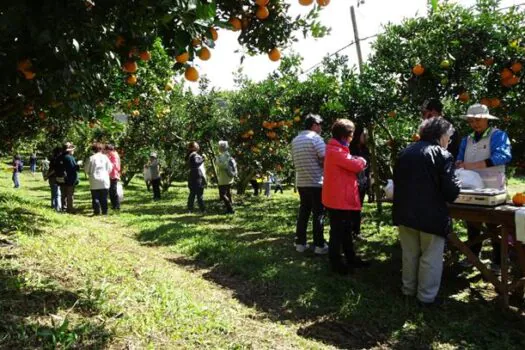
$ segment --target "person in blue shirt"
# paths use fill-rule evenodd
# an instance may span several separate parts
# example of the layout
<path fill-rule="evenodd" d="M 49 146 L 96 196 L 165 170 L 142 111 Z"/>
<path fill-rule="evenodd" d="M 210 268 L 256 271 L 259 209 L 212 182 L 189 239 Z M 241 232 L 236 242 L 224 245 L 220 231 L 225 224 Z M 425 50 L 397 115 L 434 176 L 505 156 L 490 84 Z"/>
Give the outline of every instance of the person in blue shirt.
<path fill-rule="evenodd" d="M 474 104 L 468 108 L 467 113 L 463 117 L 469 124 L 473 132 L 462 139 L 460 146 L 456 164 L 457 168 L 476 171 L 481 177 L 486 188 L 506 189 L 505 166 L 512 160 L 510 139 L 505 132 L 494 127 L 489 127 L 489 120 L 497 120 L 497 117 L 490 115 L 489 110 L 485 105 L 479 104 Z M 493 242 L 493 252 L 491 268 L 496 273 L 500 272 L 499 266 L 500 262 L 500 247 L 499 242 Z M 474 238 L 480 235 L 480 226 L 471 222 L 467 222 L 467 228 L 469 240 Z M 477 256 L 481 250 L 481 243 L 472 246 L 472 251 Z M 487 228 L 491 231 L 497 228 L 487 224 Z M 468 266 L 467 261 L 462 264 Z"/>

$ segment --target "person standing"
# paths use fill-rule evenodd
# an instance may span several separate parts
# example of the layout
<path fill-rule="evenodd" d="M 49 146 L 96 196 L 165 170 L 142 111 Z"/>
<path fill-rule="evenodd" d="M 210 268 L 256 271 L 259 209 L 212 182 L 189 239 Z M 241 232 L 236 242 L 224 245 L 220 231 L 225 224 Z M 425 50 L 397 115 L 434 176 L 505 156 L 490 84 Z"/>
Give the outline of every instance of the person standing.
<path fill-rule="evenodd" d="M 102 152 L 104 148 L 102 144 L 98 143 L 94 143 L 91 148 L 94 154 L 91 156 L 85 166 L 85 171 L 89 179 L 92 201 L 92 206 L 94 215 L 108 215 L 108 196 L 110 185 L 110 173 L 113 167 L 108 157 Z"/>
<path fill-rule="evenodd" d="M 193 212 L 195 199 L 197 198 L 198 205 L 201 212 L 205 211 L 203 196 L 204 188 L 206 184 L 206 176 L 204 168 L 204 157 L 198 153 L 200 148 L 197 142 L 193 141 L 188 144 L 188 153 L 187 159 L 189 168 L 188 183 L 189 193 L 187 205 L 188 211 Z"/>
<path fill-rule="evenodd" d="M 161 193 L 160 188 L 161 184 L 160 165 L 157 156 L 157 152 L 151 152 L 149 161 L 146 165 L 149 171 L 149 181 L 152 187 L 153 193 L 153 200 L 161 200 Z"/>
<path fill-rule="evenodd" d="M 332 139 L 328 142 L 324 164 L 324 180 L 322 196 L 322 202 L 329 214 L 330 222 L 329 257 L 331 267 L 334 272 L 347 275 L 353 268 L 366 267 L 369 263 L 356 256 L 353 245 L 352 232 L 355 222 L 360 220 L 361 203 L 359 197 L 358 174 L 364 170 L 367 164 L 364 158 L 350 155 L 349 144 L 352 139 L 355 128 L 354 123 L 347 119 L 339 119 L 332 125 Z M 346 262 L 341 260 L 341 250 L 344 254 Z"/>
<path fill-rule="evenodd" d="M 296 183 L 300 197 L 300 204 L 296 228 L 295 246 L 297 252 L 304 252 L 308 247 L 306 233 L 310 214 L 312 214 L 313 228 L 314 253 L 319 254 L 328 254 L 328 249 L 323 232 L 324 208 L 322 202 L 323 170 L 323 165 L 325 154 L 325 144 L 320 135 L 322 119 L 319 115 L 309 114 L 305 117 L 305 130 L 301 131 L 292 141 L 292 158 L 295 169 Z"/>
<path fill-rule="evenodd" d="M 484 182 L 485 187 L 502 190 L 506 188 L 505 166 L 512 160 L 510 139 L 505 132 L 494 127 L 489 127 L 489 120 L 497 120 L 497 117 L 490 115 L 489 110 L 485 105 L 479 104 L 474 104 L 468 108 L 467 113 L 462 118 L 467 120 L 473 132 L 462 139 L 459 150 L 456 166 L 467 170 L 472 170 L 478 173 Z M 500 243 L 496 241 L 492 242 L 493 251 L 490 269 L 496 273 L 500 273 Z M 471 222 L 467 222 L 467 231 L 469 240 L 473 239 L 479 236 L 481 232 L 481 225 Z M 482 244 L 478 243 L 470 247 L 473 253 L 478 256 L 481 250 Z M 497 225 L 486 224 L 487 228 L 493 232 L 497 230 Z M 461 264 L 466 267 L 472 265 L 465 259 Z"/>
<path fill-rule="evenodd" d="M 219 141 L 219 154 L 216 159 L 217 171 L 217 176 L 219 192 L 219 197 L 225 205 L 226 209 L 226 214 L 233 214 L 234 212 L 231 191 L 231 187 L 237 174 L 237 169 L 235 161 L 228 151 L 228 141 Z"/>
<path fill-rule="evenodd" d="M 421 115 L 423 120 L 435 117 L 443 117 L 443 105 L 439 99 L 430 98 L 426 100 L 421 107 Z M 450 143 L 447 149 L 452 155 L 457 160 L 461 138 L 458 132 L 454 130 L 454 133 L 451 137 Z"/>
<path fill-rule="evenodd" d="M 401 152 L 394 167 L 394 189 L 393 208 L 392 212 L 394 225 L 398 227 L 402 251 L 402 293 L 407 296 L 416 296 L 420 303 L 427 305 L 438 304 L 441 300 L 436 298 L 440 287 L 443 264 L 443 255 L 446 237 L 451 231 L 451 220 L 446 202 L 452 202 L 459 196 L 460 184 L 455 175 L 454 157 L 446 149 L 454 132 L 452 124 L 443 118 L 435 117 L 424 120 L 419 128 L 420 140 L 411 144 Z"/>
<path fill-rule="evenodd" d="M 51 206 L 55 211 L 60 212 L 62 207 L 61 202 L 61 194 L 59 185 L 56 180 L 57 176 L 56 170 L 57 168 L 57 163 L 62 153 L 62 147 L 55 147 L 50 158 L 49 167 L 44 177 L 45 180 L 48 180 L 51 192 Z"/>
<path fill-rule="evenodd" d="M 31 174 L 33 177 L 36 171 L 37 165 L 37 158 L 35 153 L 31 153 L 29 161 L 30 161 L 30 168 Z"/>
<path fill-rule="evenodd" d="M 362 128 L 356 128 L 354 135 L 350 144 L 350 153 L 354 156 L 362 157 L 366 161 L 367 165 L 365 169 L 358 174 L 358 185 L 361 208 L 364 204 L 364 199 L 366 194 L 369 193 L 369 202 L 370 200 L 370 182 L 371 176 L 369 163 L 370 161 L 370 153 L 367 144 L 368 133 L 366 129 L 361 127 Z M 359 237 L 361 232 L 361 226 L 362 214 L 360 209 L 359 214 L 359 220 L 355 220 L 352 229 L 352 233 L 355 238 Z"/>
<path fill-rule="evenodd" d="M 20 155 L 18 155 L 18 154 L 14 156 L 12 166 L 13 173 L 12 177 L 13 185 L 14 183 L 14 188 L 19 188 L 20 186 L 20 174 L 23 168 L 23 164 Z"/>
<path fill-rule="evenodd" d="M 63 147 L 63 153 L 58 159 L 56 166 L 56 181 L 60 186 L 62 210 L 68 213 L 74 213 L 74 194 L 75 186 L 79 183 L 78 174 L 79 167 L 73 155 L 75 148 L 73 144 L 69 142 L 66 142 Z"/>
<path fill-rule="evenodd" d="M 112 165 L 112 169 L 109 174 L 110 178 L 109 197 L 110 197 L 111 205 L 113 210 L 120 210 L 120 200 L 117 189 L 121 174 L 121 166 L 120 157 L 118 153 L 115 149 L 114 145 L 108 144 L 106 147 L 106 154 L 110 161 Z"/>

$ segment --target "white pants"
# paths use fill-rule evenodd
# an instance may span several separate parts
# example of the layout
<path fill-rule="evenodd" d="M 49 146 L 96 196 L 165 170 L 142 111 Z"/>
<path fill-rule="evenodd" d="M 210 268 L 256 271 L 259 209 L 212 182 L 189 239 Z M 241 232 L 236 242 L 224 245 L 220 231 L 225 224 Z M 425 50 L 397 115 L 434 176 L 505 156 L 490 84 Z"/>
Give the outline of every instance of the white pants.
<path fill-rule="evenodd" d="M 445 238 L 413 229 L 405 226 L 399 226 L 399 233 L 402 250 L 402 290 L 403 294 L 412 296 L 416 295 L 421 302 L 433 302 L 439 290 L 443 267 L 443 255 L 445 242 Z"/>

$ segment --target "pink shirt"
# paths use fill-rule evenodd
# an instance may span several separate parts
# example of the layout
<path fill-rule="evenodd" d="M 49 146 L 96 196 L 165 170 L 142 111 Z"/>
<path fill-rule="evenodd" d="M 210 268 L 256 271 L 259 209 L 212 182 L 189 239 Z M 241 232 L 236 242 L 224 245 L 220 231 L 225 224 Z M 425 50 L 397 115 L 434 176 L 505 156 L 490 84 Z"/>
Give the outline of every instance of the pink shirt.
<path fill-rule="evenodd" d="M 111 151 L 107 153 L 107 156 L 113 166 L 112 169 L 109 174 L 110 179 L 120 179 L 121 168 L 120 157 L 116 151 Z"/>

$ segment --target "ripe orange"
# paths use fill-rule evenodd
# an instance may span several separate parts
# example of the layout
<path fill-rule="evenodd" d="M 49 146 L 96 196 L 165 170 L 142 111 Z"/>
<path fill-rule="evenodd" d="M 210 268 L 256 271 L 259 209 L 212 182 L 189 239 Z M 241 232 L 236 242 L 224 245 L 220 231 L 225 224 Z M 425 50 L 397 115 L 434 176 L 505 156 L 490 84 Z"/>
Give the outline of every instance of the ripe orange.
<path fill-rule="evenodd" d="M 269 2 L 269 0 L 255 0 L 255 4 L 259 6 L 266 6 Z"/>
<path fill-rule="evenodd" d="M 201 40 L 198 38 L 193 38 L 191 42 L 192 46 L 196 47 L 200 45 L 201 45 Z"/>
<path fill-rule="evenodd" d="M 491 98 L 490 101 L 490 107 L 494 108 L 498 108 L 501 104 L 501 102 L 499 98 Z"/>
<path fill-rule="evenodd" d="M 190 81 L 194 82 L 198 80 L 199 79 L 199 75 L 197 70 L 193 67 L 189 66 L 191 67 L 187 67 L 185 71 L 185 78 Z"/>
<path fill-rule="evenodd" d="M 32 64 L 30 60 L 29 59 L 25 59 L 20 61 L 17 63 L 17 70 L 21 71 L 22 73 L 29 70 L 32 66 Z"/>
<path fill-rule="evenodd" d="M 261 20 L 267 19 L 270 13 L 267 7 L 265 6 L 259 6 L 256 12 L 256 17 Z"/>
<path fill-rule="evenodd" d="M 274 61 L 278 61 L 281 57 L 281 54 L 279 50 L 277 48 L 273 48 L 268 54 L 270 60 L 276 62 Z"/>
<path fill-rule="evenodd" d="M 204 61 L 209 60 L 211 56 L 211 53 L 209 49 L 205 47 L 204 47 L 199 51 L 198 56 L 199 58 Z"/>
<path fill-rule="evenodd" d="M 462 102 L 467 102 L 470 98 L 469 93 L 465 91 L 466 92 L 462 92 L 458 97 L 458 99 Z"/>
<path fill-rule="evenodd" d="M 148 51 L 143 51 L 139 53 L 139 56 L 141 60 L 145 61 L 149 61 L 151 58 L 151 53 Z"/>
<path fill-rule="evenodd" d="M 246 17 L 244 17 L 243 19 L 242 17 L 241 24 L 241 28 L 244 30 L 248 28 L 250 24 L 250 19 Z"/>
<path fill-rule="evenodd" d="M 25 77 L 25 79 L 30 80 L 34 79 L 36 75 L 37 74 L 31 71 L 24 71 L 23 73 Z"/>
<path fill-rule="evenodd" d="M 123 37 L 119 35 L 119 37 L 118 35 L 115 42 L 115 46 L 118 48 L 122 47 L 124 45 L 125 41 L 124 37 Z"/>
<path fill-rule="evenodd" d="M 331 0 L 316 0 L 318 5 L 321 6 L 325 6 L 329 5 L 330 1 Z"/>
<path fill-rule="evenodd" d="M 489 66 L 491 66 L 494 62 L 494 58 L 488 57 L 483 60 L 484 65 L 488 67 Z"/>
<path fill-rule="evenodd" d="M 421 76 L 425 71 L 424 67 L 420 64 L 416 64 L 412 69 L 412 72 L 417 76 Z"/>
<path fill-rule="evenodd" d="M 491 100 L 488 98 L 483 98 L 480 100 L 480 104 L 484 105 L 488 107 L 491 107 Z"/>
<path fill-rule="evenodd" d="M 415 142 L 419 141 L 420 139 L 420 135 L 418 133 L 414 133 L 412 136 L 412 141 Z"/>
<path fill-rule="evenodd" d="M 512 86 L 513 86 L 519 83 L 520 79 L 516 76 L 515 75 L 511 76 L 508 80 L 509 84 Z"/>
<path fill-rule="evenodd" d="M 45 120 L 46 118 L 46 113 L 44 111 L 40 111 L 38 114 L 38 115 L 41 120 Z"/>
<path fill-rule="evenodd" d="M 507 79 L 511 78 L 513 74 L 511 70 L 507 68 L 505 68 L 501 71 L 500 75 L 502 79 Z"/>
<path fill-rule="evenodd" d="M 232 17 L 228 22 L 232 25 L 233 29 L 233 31 L 236 31 L 241 30 L 242 26 L 241 22 L 238 18 Z"/>
<path fill-rule="evenodd" d="M 134 73 L 137 71 L 138 67 L 137 63 L 134 61 L 128 61 L 124 63 L 123 67 L 123 71 L 129 73 Z"/>
<path fill-rule="evenodd" d="M 215 41 L 218 39 L 218 33 L 216 29 L 212 27 L 209 30 L 212 40 Z"/>
<path fill-rule="evenodd" d="M 188 52 L 184 52 L 179 55 L 175 57 L 176 61 L 176 62 L 184 64 L 185 63 L 189 60 L 189 54 Z"/>
<path fill-rule="evenodd" d="M 523 67 L 521 63 L 520 62 L 516 62 L 512 64 L 511 69 L 514 73 L 517 73 L 521 71 Z"/>
<path fill-rule="evenodd" d="M 137 79 L 136 75 L 132 74 L 128 76 L 126 80 L 127 84 L 131 85 L 135 85 L 137 83 Z"/>
<path fill-rule="evenodd" d="M 395 111 L 391 111 L 388 113 L 388 117 L 394 118 L 395 116 L 396 118 L 397 113 Z"/>
<path fill-rule="evenodd" d="M 312 4 L 314 0 L 299 0 L 299 3 L 304 6 L 308 6 Z"/>

